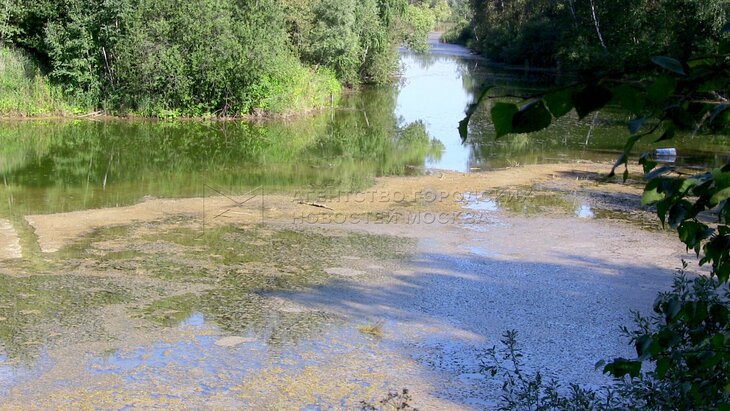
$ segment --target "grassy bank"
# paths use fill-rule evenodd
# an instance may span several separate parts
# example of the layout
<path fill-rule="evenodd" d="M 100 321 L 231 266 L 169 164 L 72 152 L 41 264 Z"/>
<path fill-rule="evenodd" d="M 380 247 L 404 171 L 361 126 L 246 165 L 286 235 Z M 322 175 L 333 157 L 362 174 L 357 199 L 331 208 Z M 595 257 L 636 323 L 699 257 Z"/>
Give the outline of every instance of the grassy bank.
<path fill-rule="evenodd" d="M 47 76 L 42 73 L 38 65 L 27 55 L 21 51 L 1 47 L 0 52 L 0 115 L 21 117 L 34 116 L 73 115 L 86 111 L 83 107 L 75 107 L 65 99 L 61 90 L 50 82 Z"/>
<path fill-rule="evenodd" d="M 66 117 L 95 112 L 95 108 L 74 102 L 72 98 L 65 94 L 60 86 L 54 84 L 33 59 L 21 50 L 0 47 L 0 117 L 44 117 L 53 116 Z M 331 106 L 340 97 L 342 88 L 333 71 L 325 68 L 308 68 L 292 58 L 251 88 L 252 106 L 249 110 L 257 115 L 286 116 L 309 112 Z M 109 115 L 143 117 L 168 118 L 229 116 L 234 117 L 240 113 L 192 111 L 188 109 L 173 109 L 144 100 L 138 109 L 124 110 L 110 103 L 104 104 L 107 108 L 104 112 Z"/>

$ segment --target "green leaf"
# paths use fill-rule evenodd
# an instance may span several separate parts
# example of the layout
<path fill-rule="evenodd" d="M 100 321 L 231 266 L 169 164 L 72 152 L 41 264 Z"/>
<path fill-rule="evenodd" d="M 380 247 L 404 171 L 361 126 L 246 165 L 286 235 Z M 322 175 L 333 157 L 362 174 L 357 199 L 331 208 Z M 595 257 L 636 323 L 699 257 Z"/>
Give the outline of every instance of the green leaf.
<path fill-rule="evenodd" d="M 612 100 L 613 96 L 612 92 L 604 86 L 598 85 L 590 85 L 577 92 L 572 94 L 572 100 L 580 119 L 583 118 L 589 114 L 602 108 Z"/>
<path fill-rule="evenodd" d="M 717 62 L 716 58 L 709 57 L 707 58 L 700 58 L 687 61 L 687 66 L 691 69 L 704 66 L 709 66 L 713 65 Z"/>
<path fill-rule="evenodd" d="M 662 102 L 672 95 L 676 87 L 676 80 L 668 76 L 662 76 L 658 78 L 649 86 L 647 91 L 649 100 L 655 103 L 659 103 Z"/>
<path fill-rule="evenodd" d="M 659 142 L 671 139 L 675 136 L 676 130 L 675 126 L 672 124 L 668 125 L 663 133 L 654 143 Z"/>
<path fill-rule="evenodd" d="M 695 129 L 697 125 L 695 119 L 691 113 L 687 109 L 683 107 L 674 106 L 666 110 L 665 114 L 672 122 L 675 126 L 684 129 Z"/>
<path fill-rule="evenodd" d="M 465 118 L 460 121 L 458 126 L 460 137 L 461 135 L 462 140 L 466 140 L 468 136 L 468 126 L 471 118 L 478 108 L 484 98 L 486 98 L 488 91 L 494 87 L 492 86 L 484 86 L 481 91 L 480 94 L 475 102 L 468 105 L 465 115 Z"/>
<path fill-rule="evenodd" d="M 544 101 L 550 111 L 555 118 L 559 118 L 570 112 L 573 107 L 573 103 L 572 98 L 573 90 L 569 89 L 563 90 L 548 94 L 544 97 Z"/>
<path fill-rule="evenodd" d="M 509 103 L 505 103 L 497 102 L 491 110 L 491 115 L 492 121 L 495 127 L 497 139 L 512 132 L 512 128 L 513 118 L 519 111 L 516 105 Z"/>
<path fill-rule="evenodd" d="M 717 205 L 721 202 L 730 198 L 730 172 L 724 171 L 721 169 L 716 169 L 712 171 L 712 177 L 714 181 L 715 192 L 712 195 L 709 204 L 711 208 Z"/>
<path fill-rule="evenodd" d="M 678 228 L 679 239 L 686 245 L 688 250 L 691 249 L 695 251 L 698 256 L 701 248 L 702 241 L 703 241 L 711 237 L 714 232 L 711 228 L 704 224 L 694 221 L 684 221 Z"/>
<path fill-rule="evenodd" d="M 657 375 L 660 379 L 663 379 L 666 375 L 672 363 L 671 359 L 667 357 L 664 357 L 659 359 L 656 363 L 656 367 L 655 371 Z"/>
<path fill-rule="evenodd" d="M 666 201 L 660 201 L 656 203 L 657 213 L 659 217 L 663 227 L 665 226 L 666 222 L 666 215 L 669 208 L 671 204 Z"/>
<path fill-rule="evenodd" d="M 687 75 L 681 63 L 677 60 L 673 58 L 665 56 L 657 56 L 652 58 L 652 62 L 657 65 L 668 70 L 681 75 Z"/>
<path fill-rule="evenodd" d="M 718 324 L 722 327 L 726 326 L 730 317 L 730 312 L 726 306 L 722 304 L 713 304 L 710 309 L 710 313 L 712 317 L 713 322 Z M 718 336 L 721 336 L 719 342 L 713 344 L 717 348 L 721 348 L 725 343 L 725 337 L 718 333 Z"/>
<path fill-rule="evenodd" d="M 622 84 L 612 89 L 613 95 L 613 102 L 628 111 L 637 116 L 640 116 L 646 105 L 646 100 L 645 93 L 627 84 Z"/>
<path fill-rule="evenodd" d="M 635 347 L 637 354 L 639 358 L 644 359 L 650 353 L 649 351 L 653 341 L 652 337 L 649 335 L 643 335 L 636 339 Z"/>
<path fill-rule="evenodd" d="M 718 191 L 711 197 L 709 205 L 713 207 L 717 205 L 721 202 L 730 198 L 730 186 L 729 188 L 725 188 Z"/>
<path fill-rule="evenodd" d="M 629 154 L 638 140 L 642 137 L 638 135 L 635 135 L 628 138 L 621 155 L 612 168 L 611 172 L 610 172 L 609 176 L 615 175 L 615 171 L 619 166 L 623 164 L 627 164 Z M 624 181 L 626 181 L 628 177 L 628 169 L 624 173 Z"/>
<path fill-rule="evenodd" d="M 692 204 L 685 200 L 682 200 L 672 205 L 669 211 L 669 219 L 668 221 L 671 228 L 676 228 L 685 220 L 692 217 L 690 211 L 692 207 Z"/>
<path fill-rule="evenodd" d="M 671 321 L 671 320 L 675 319 L 682 309 L 682 304 L 675 298 L 673 298 L 668 301 L 666 309 L 666 317 L 667 321 Z"/>
<path fill-rule="evenodd" d="M 720 104 L 712 111 L 710 117 L 708 121 L 708 123 L 712 124 L 719 115 L 726 110 L 730 109 L 730 105 L 724 104 Z"/>
<path fill-rule="evenodd" d="M 459 134 L 462 140 L 466 140 L 468 136 L 468 127 L 471 116 L 472 115 L 467 115 L 465 118 L 460 121 L 458 126 Z"/>
<path fill-rule="evenodd" d="M 623 153 L 622 153 L 617 160 L 612 168 L 611 172 L 609 173 L 609 177 L 611 177 L 615 176 L 615 171 L 619 166 L 627 163 L 628 159 L 627 154 Z"/>
<path fill-rule="evenodd" d="M 645 178 L 647 180 L 652 180 L 676 169 L 672 166 L 664 166 L 652 171 L 648 173 L 646 173 Z"/>
<path fill-rule="evenodd" d="M 603 371 L 617 378 L 622 378 L 628 374 L 633 378 L 639 377 L 641 370 L 641 363 L 638 361 L 634 361 L 621 358 L 617 358 L 610 363 L 605 366 Z"/>
<path fill-rule="evenodd" d="M 552 117 L 542 101 L 538 100 L 525 106 L 512 117 L 512 131 L 516 133 L 529 133 L 541 130 L 547 128 L 551 123 Z"/>
<path fill-rule="evenodd" d="M 650 159 L 650 157 L 649 153 L 644 153 L 640 156 L 639 163 L 639 164 L 643 166 L 643 170 L 645 174 L 647 174 L 653 170 L 658 164 L 658 163 Z M 647 178 L 648 181 L 652 178 Z"/>
<path fill-rule="evenodd" d="M 660 180 L 656 179 L 650 181 L 646 186 L 642 196 L 642 205 L 648 205 L 653 204 L 665 199 L 666 195 L 659 191 Z"/>

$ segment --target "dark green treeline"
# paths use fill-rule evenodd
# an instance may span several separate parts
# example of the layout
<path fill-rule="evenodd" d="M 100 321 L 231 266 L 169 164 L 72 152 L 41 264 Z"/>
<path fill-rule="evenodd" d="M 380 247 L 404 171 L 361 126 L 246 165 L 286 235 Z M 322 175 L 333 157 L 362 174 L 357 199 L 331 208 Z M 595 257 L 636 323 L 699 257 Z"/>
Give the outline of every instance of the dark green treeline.
<path fill-rule="evenodd" d="M 549 67 L 559 66 L 569 71 L 593 71 L 597 69 L 621 69 L 625 67 L 639 67 L 647 64 L 649 56 L 668 55 L 684 61 L 691 53 L 698 54 L 712 50 L 720 39 L 723 26 L 730 16 L 730 3 L 726 0 L 468 0 L 471 9 L 466 17 L 468 24 L 457 27 L 448 34 L 447 40 L 466 43 L 494 60 L 514 64 Z M 467 0 L 454 0 L 456 4 Z"/>
<path fill-rule="evenodd" d="M 341 84 L 351 86 L 363 83 L 382 83 L 391 79 L 397 68 L 397 47 L 415 27 L 407 21 L 411 5 L 405 0 L 283 0 L 6 0 L 0 11 L 0 38 L 4 47 L 22 56 L 4 55 L 4 60 L 21 59 L 31 60 L 74 108 L 101 109 L 114 114 L 134 113 L 143 115 L 176 116 L 236 115 L 271 112 L 276 113 L 299 112 L 329 104 L 339 94 Z M 2 89 L 13 91 L 22 88 L 9 81 Z M 35 86 L 28 86 L 26 94 L 37 94 Z M 33 72 L 24 62 L 23 73 Z M 3 73 L 3 78 L 13 78 L 9 73 Z"/>

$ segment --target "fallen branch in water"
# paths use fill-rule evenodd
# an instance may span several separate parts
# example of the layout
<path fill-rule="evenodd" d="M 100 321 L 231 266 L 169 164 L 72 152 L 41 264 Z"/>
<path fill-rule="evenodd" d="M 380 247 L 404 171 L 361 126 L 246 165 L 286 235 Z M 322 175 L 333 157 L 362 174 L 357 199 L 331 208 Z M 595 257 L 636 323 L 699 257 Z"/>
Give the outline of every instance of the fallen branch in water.
<path fill-rule="evenodd" d="M 334 209 L 326 205 L 318 203 L 307 202 L 303 201 L 299 201 L 298 204 L 304 205 L 308 205 L 314 207 L 326 209 L 334 211 Z"/>

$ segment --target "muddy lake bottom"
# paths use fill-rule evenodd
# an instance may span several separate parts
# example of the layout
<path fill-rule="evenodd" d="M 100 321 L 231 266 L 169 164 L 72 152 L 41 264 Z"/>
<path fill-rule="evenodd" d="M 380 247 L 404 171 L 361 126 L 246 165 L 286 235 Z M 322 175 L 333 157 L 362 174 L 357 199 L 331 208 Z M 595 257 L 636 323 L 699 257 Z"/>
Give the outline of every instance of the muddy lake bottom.
<path fill-rule="evenodd" d="M 130 409 L 137 408 L 358 409 L 362 401 L 376 403 L 392 390 L 409 389 L 412 405 L 421 409 L 490 409 L 498 403 L 501 381 L 483 372 L 486 350 L 498 344 L 504 330 L 517 329 L 528 367 L 567 384 L 576 382 L 593 387 L 608 382 L 593 366 L 600 359 L 632 355 L 632 349 L 615 330 L 631 323 L 631 310 L 648 311 L 658 291 L 667 289 L 681 258 L 689 258 L 671 232 L 660 230 L 650 210 L 640 208 L 640 182 L 600 181 L 607 164 L 569 164 L 522 167 L 475 174 L 437 172 L 427 176 L 379 178 L 375 186 L 357 195 L 311 199 L 284 194 L 269 194 L 260 202 L 243 202 L 243 196 L 166 200 L 152 199 L 133 206 L 24 217 L 23 222 L 4 221 L 0 272 L 0 409 Z"/>

